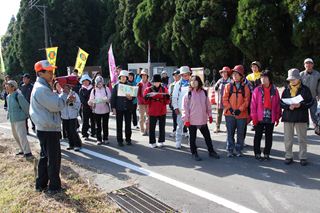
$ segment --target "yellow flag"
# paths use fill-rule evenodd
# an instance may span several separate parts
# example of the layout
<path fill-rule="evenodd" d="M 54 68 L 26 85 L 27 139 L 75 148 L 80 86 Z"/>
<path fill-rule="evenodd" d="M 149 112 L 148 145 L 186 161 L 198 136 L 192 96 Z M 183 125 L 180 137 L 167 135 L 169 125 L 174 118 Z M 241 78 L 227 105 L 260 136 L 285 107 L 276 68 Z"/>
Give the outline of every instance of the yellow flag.
<path fill-rule="evenodd" d="M 78 71 L 78 75 L 81 76 L 83 72 L 87 59 L 89 55 L 89 54 L 80 48 L 79 48 L 76 61 L 75 65 L 75 69 L 79 70 Z"/>
<path fill-rule="evenodd" d="M 58 47 L 49 47 L 51 48 L 46 48 L 46 51 L 47 59 L 51 65 L 55 66 L 56 64 L 57 53 Z M 56 70 L 52 71 L 55 72 L 55 71 Z"/>

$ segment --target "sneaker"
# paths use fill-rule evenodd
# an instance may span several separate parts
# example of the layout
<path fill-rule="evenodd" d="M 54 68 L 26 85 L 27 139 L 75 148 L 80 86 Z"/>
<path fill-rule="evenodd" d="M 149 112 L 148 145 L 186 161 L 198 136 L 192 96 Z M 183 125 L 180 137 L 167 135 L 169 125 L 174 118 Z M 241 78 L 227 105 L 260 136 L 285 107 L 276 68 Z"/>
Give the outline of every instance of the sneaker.
<path fill-rule="evenodd" d="M 130 141 L 126 141 L 127 146 L 128 145 L 132 145 L 131 139 Z"/>
<path fill-rule="evenodd" d="M 243 153 L 241 151 L 237 151 L 236 156 L 239 157 L 243 157 Z"/>
<path fill-rule="evenodd" d="M 109 144 L 109 143 L 108 139 L 104 139 L 106 140 L 103 140 L 103 144 L 105 144 L 105 145 Z"/>
<path fill-rule="evenodd" d="M 153 143 L 148 145 L 152 148 L 156 148 L 157 147 L 156 143 Z"/>
<path fill-rule="evenodd" d="M 234 153 L 231 151 L 230 150 L 227 154 L 228 159 L 229 158 L 234 157 Z"/>
<path fill-rule="evenodd" d="M 260 161 L 262 161 L 263 160 L 260 154 L 256 154 L 255 156 L 255 160 L 256 159 Z"/>
<path fill-rule="evenodd" d="M 97 144 L 98 145 L 102 145 L 102 142 L 101 141 L 97 141 L 96 145 Z"/>
<path fill-rule="evenodd" d="M 81 150 L 81 147 L 75 147 L 74 150 L 75 151 L 77 152 Z"/>
<path fill-rule="evenodd" d="M 23 156 L 27 159 L 25 160 L 30 160 L 34 159 L 34 155 L 33 157 L 32 153 L 28 153 Z"/>
<path fill-rule="evenodd" d="M 214 133 L 217 133 L 221 132 L 219 127 L 216 127 L 214 131 Z"/>
<path fill-rule="evenodd" d="M 157 145 L 157 147 L 162 148 L 164 143 L 162 142 L 158 142 Z"/>
<path fill-rule="evenodd" d="M 221 157 L 216 153 L 217 152 L 213 150 L 213 151 L 209 153 L 209 157 L 216 158 L 214 159 L 218 159 Z"/>
<path fill-rule="evenodd" d="M 123 147 L 123 145 L 124 147 L 123 142 L 118 142 L 118 146 Z"/>
<path fill-rule="evenodd" d="M 287 165 L 289 165 L 293 163 L 293 159 L 291 158 L 286 158 L 284 163 Z"/>
<path fill-rule="evenodd" d="M 301 167 L 302 166 L 306 166 L 308 163 L 306 159 L 301 159 L 300 162 Z"/>
<path fill-rule="evenodd" d="M 133 126 L 133 129 L 138 130 L 140 129 L 139 126 Z"/>
<path fill-rule="evenodd" d="M 268 154 L 264 154 L 264 160 L 268 160 L 266 161 L 270 160 L 270 156 Z"/>
<path fill-rule="evenodd" d="M 171 137 L 175 137 L 176 136 L 176 132 L 174 131 L 168 135 Z"/>
<path fill-rule="evenodd" d="M 16 156 L 20 155 L 24 155 L 25 154 L 21 151 L 15 154 Z"/>
<path fill-rule="evenodd" d="M 202 159 L 197 155 L 199 154 L 192 154 L 192 159 L 194 159 L 196 161 L 201 161 Z"/>
<path fill-rule="evenodd" d="M 188 138 L 189 136 L 188 132 L 184 133 L 183 132 L 184 137 Z"/>
<path fill-rule="evenodd" d="M 75 148 L 73 147 L 67 147 L 67 150 L 73 150 Z"/>

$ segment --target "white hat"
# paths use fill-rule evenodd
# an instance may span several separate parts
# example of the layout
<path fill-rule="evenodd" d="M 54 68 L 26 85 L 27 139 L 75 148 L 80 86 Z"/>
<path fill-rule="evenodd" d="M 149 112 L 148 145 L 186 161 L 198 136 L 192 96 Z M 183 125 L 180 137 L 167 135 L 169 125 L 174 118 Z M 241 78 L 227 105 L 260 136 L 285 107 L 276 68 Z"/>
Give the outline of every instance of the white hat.
<path fill-rule="evenodd" d="M 91 82 L 92 82 L 92 81 L 91 77 L 87 74 L 86 74 L 82 75 L 82 76 L 80 80 L 81 85 L 83 82 L 83 81 L 87 80 Z"/>
<path fill-rule="evenodd" d="M 148 70 L 144 69 L 142 69 L 140 73 L 140 77 L 142 75 L 147 75 L 148 77 Z"/>
<path fill-rule="evenodd" d="M 121 70 L 119 76 L 120 78 L 120 76 L 124 76 L 128 77 L 129 72 L 126 70 Z"/>
<path fill-rule="evenodd" d="M 95 79 L 95 83 L 96 85 L 101 82 L 104 83 L 104 80 L 102 76 L 97 76 Z"/>
<path fill-rule="evenodd" d="M 306 63 L 310 63 L 314 64 L 313 60 L 310 58 L 306 58 L 304 61 L 304 65 Z"/>
<path fill-rule="evenodd" d="M 186 66 L 181 66 L 179 70 L 180 71 L 180 75 L 188 73 L 191 73 L 191 71 L 190 67 Z"/>
<path fill-rule="evenodd" d="M 164 69 L 161 73 L 161 75 L 166 74 L 167 74 L 167 71 L 165 70 Z"/>

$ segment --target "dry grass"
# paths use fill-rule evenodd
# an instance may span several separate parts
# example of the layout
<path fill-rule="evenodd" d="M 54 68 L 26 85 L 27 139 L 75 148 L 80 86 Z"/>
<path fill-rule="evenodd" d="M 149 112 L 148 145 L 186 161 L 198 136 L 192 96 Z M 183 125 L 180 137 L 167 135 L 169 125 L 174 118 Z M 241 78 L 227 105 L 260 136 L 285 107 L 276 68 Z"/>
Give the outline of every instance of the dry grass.
<path fill-rule="evenodd" d="M 61 212 L 65 213 L 74 212 L 90 212 L 94 213 L 109 212 L 122 212 L 119 208 L 109 200 L 107 199 L 107 195 L 103 193 L 93 186 L 88 183 L 85 183 L 72 168 L 70 162 L 64 162 L 61 169 L 62 183 L 62 187 L 66 189 L 65 193 L 60 193 L 53 196 L 50 196 L 45 193 L 39 193 L 34 190 L 34 162 L 29 162 L 20 157 L 16 157 L 10 144 L 16 143 L 10 139 L 5 139 L 1 138 L 0 149 L 0 212 Z"/>

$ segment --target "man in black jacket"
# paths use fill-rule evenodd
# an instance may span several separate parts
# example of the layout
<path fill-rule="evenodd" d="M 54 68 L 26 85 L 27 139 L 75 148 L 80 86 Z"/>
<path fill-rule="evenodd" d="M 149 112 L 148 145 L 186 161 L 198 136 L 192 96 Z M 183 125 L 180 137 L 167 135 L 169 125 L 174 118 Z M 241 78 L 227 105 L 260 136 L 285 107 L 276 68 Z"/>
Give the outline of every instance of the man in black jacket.
<path fill-rule="evenodd" d="M 307 139 L 306 141 L 307 133 L 307 123 L 309 118 L 308 109 L 313 105 L 313 99 L 309 88 L 302 84 L 300 75 L 299 70 L 294 68 L 289 70 L 287 79 L 290 83 L 285 89 L 282 94 L 281 101 L 281 107 L 283 110 L 282 120 L 284 123 L 284 131 L 285 153 L 285 164 L 289 165 L 289 164 L 293 163 L 293 155 L 292 148 L 293 144 L 294 128 L 295 128 L 298 136 L 299 146 L 299 154 L 300 164 L 303 166 L 307 165 Z M 301 95 L 303 100 L 298 103 L 287 104 L 283 99 L 288 98 L 293 98 L 298 96 Z"/>
<path fill-rule="evenodd" d="M 33 89 L 33 85 L 30 81 L 30 74 L 26 73 L 23 76 L 23 83 L 20 88 L 21 92 L 27 101 L 30 103 L 30 99 L 32 90 Z M 26 124 L 27 134 L 29 134 L 28 127 L 28 119 L 26 119 Z M 32 129 L 35 133 L 35 125 L 31 120 L 32 125 Z"/>

